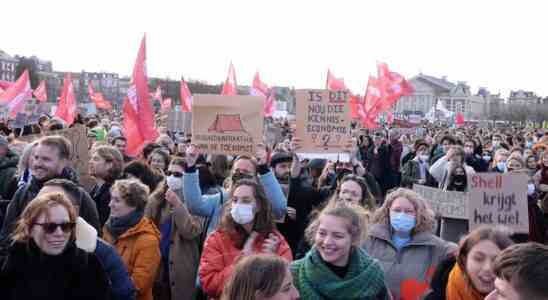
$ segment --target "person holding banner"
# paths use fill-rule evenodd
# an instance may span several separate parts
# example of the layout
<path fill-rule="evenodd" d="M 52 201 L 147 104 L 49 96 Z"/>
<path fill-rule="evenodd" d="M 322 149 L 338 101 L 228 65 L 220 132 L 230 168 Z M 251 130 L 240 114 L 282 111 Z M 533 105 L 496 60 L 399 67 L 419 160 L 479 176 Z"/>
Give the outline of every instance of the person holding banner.
<path fill-rule="evenodd" d="M 372 257 L 378 259 L 385 273 L 388 287 L 395 299 L 411 300 L 423 295 L 427 290 L 432 273 L 440 263 L 456 250 L 456 245 L 439 238 L 432 233 L 435 225 L 434 214 L 424 199 L 415 192 L 404 188 L 400 188 L 388 194 L 382 207 L 375 212 L 371 221 L 372 225 L 369 231 L 369 236 L 363 246 Z"/>
<path fill-rule="evenodd" d="M 203 217 L 209 218 L 209 224 L 207 230 L 208 234 L 215 228 L 221 215 L 222 208 L 228 197 L 228 191 L 224 190 L 219 193 L 211 195 L 202 195 L 199 183 L 199 176 L 196 170 L 196 163 L 199 155 L 199 151 L 197 147 L 193 145 L 188 147 L 185 157 L 187 163 L 183 177 L 184 195 L 185 200 L 191 213 Z M 258 152 L 258 159 L 246 156 L 239 156 L 233 162 L 231 171 L 228 179 L 232 185 L 243 178 L 251 178 L 257 180 L 263 187 L 268 200 L 272 207 L 272 211 L 275 219 L 281 219 L 286 215 L 287 209 L 287 200 L 278 181 L 276 179 L 272 171 L 267 167 L 267 152 L 263 150 Z"/>

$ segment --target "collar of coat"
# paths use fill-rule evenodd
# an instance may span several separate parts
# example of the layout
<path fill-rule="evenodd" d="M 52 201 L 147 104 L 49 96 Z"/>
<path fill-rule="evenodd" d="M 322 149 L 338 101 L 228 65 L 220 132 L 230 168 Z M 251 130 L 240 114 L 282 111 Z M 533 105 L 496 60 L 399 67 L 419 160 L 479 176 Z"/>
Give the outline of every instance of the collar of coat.
<path fill-rule="evenodd" d="M 392 239 L 392 231 L 387 224 L 372 224 L 369 231 L 369 236 L 382 240 L 388 243 L 393 244 Z M 434 237 L 432 233 L 427 231 L 425 231 L 410 235 L 411 239 L 406 246 L 414 245 L 433 246 L 435 245 Z"/>

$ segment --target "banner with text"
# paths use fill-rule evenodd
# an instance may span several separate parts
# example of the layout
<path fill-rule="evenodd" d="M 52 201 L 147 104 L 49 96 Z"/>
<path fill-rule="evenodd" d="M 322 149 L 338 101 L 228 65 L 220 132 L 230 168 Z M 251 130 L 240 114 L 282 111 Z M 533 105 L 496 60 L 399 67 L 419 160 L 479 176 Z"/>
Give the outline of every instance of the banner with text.
<path fill-rule="evenodd" d="M 488 173 L 471 175 L 471 184 L 470 201 L 468 207 L 470 229 L 483 225 L 503 225 L 512 229 L 516 232 L 525 233 L 529 232 L 527 188 L 528 178 L 526 174 L 510 174 Z"/>
<path fill-rule="evenodd" d="M 194 95 L 192 106 L 192 142 L 197 145 L 202 152 L 210 154 L 218 154 L 239 155 L 244 154 L 251 155 L 255 155 L 257 145 L 263 142 L 263 112 L 264 100 L 262 97 L 248 96 L 235 96 L 207 95 Z"/>
<path fill-rule="evenodd" d="M 296 136 L 302 140 L 302 146 L 299 150 L 300 153 L 339 153 L 344 150 L 344 146 L 348 144 L 350 137 L 350 126 L 351 120 L 349 110 L 349 91 L 308 90 L 296 90 L 296 106 L 297 110 L 296 117 Z"/>
<path fill-rule="evenodd" d="M 423 197 L 437 216 L 449 218 L 468 220 L 468 213 L 467 208 L 469 200 L 469 193 L 453 191 L 445 191 L 441 189 L 415 184 L 413 186 L 413 190 Z"/>

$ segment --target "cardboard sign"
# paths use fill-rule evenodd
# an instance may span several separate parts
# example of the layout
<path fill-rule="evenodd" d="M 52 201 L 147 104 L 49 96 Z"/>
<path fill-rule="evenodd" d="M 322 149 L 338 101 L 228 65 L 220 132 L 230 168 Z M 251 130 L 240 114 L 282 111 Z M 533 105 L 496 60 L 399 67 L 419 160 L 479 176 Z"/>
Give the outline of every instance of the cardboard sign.
<path fill-rule="evenodd" d="M 470 199 L 468 207 L 469 215 L 470 230 L 482 225 L 504 225 L 514 230 L 514 232 L 527 233 L 529 232 L 527 189 L 528 177 L 524 174 L 479 173 L 470 177 L 471 186 Z"/>
<path fill-rule="evenodd" d="M 88 143 L 86 127 L 81 125 L 75 125 L 74 127 L 66 129 L 49 132 L 44 135 L 28 135 L 16 138 L 17 140 L 24 141 L 29 143 L 34 141 L 44 136 L 48 136 L 59 135 L 63 136 L 71 141 L 72 146 L 71 153 L 71 165 L 81 176 L 89 174 L 89 160 Z"/>
<path fill-rule="evenodd" d="M 415 184 L 413 186 L 413 190 L 423 197 L 429 205 L 432 210 L 440 217 L 468 220 L 468 212 L 467 208 L 469 200 L 469 193 L 453 191 L 447 191 L 422 185 Z"/>
<path fill-rule="evenodd" d="M 192 106 L 192 140 L 203 153 L 212 154 L 243 155 L 255 155 L 257 145 L 263 142 L 263 109 L 264 101 L 263 97 L 247 96 L 196 95 L 194 95 Z"/>
<path fill-rule="evenodd" d="M 179 132 L 190 133 L 192 124 L 192 113 L 188 112 L 183 112 L 175 110 L 168 113 L 167 120 L 167 127 L 169 131 L 174 132 Z"/>
<path fill-rule="evenodd" d="M 343 152 L 345 144 L 348 144 L 350 137 L 350 126 L 351 120 L 349 110 L 349 91 L 332 92 L 324 90 L 296 90 L 296 96 L 297 100 L 296 134 L 302 141 L 302 146 L 299 152 L 306 153 L 336 153 Z"/>

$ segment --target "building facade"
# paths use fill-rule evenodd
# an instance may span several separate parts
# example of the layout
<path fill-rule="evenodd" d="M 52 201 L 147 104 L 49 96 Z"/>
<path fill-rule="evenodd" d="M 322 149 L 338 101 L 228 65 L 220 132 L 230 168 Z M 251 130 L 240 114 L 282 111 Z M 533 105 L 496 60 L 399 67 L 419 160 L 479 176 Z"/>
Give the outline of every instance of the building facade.
<path fill-rule="evenodd" d="M 508 99 L 508 104 L 519 105 L 523 105 L 538 104 L 541 102 L 541 98 L 537 96 L 534 92 L 530 91 L 519 90 L 517 91 L 511 91 L 509 96 Z"/>
<path fill-rule="evenodd" d="M 16 71 L 17 59 L 13 57 L 12 57 L 5 52 L 1 50 L 0 51 L 0 80 L 8 81 L 13 82 L 16 80 L 15 75 L 16 75 Z"/>

